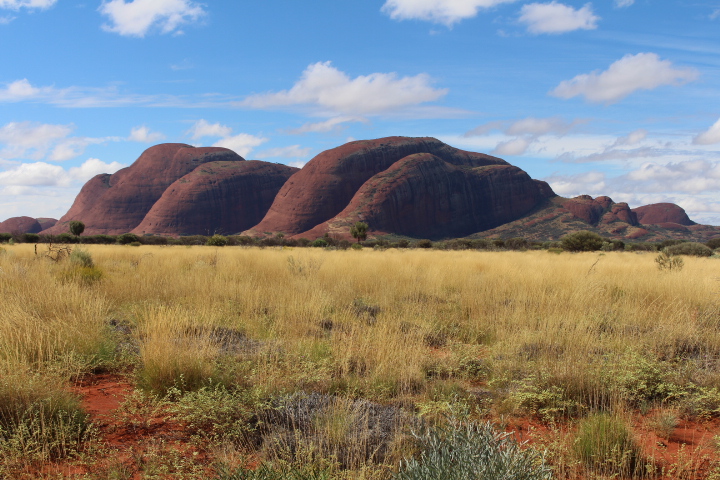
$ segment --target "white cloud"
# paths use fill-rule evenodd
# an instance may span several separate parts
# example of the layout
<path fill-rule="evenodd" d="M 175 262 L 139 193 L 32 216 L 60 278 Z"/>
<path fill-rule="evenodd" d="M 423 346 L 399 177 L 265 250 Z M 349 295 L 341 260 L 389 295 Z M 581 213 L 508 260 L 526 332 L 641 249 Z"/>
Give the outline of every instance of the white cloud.
<path fill-rule="evenodd" d="M 58 0 L 0 0 L 0 8 L 12 10 L 16 11 L 22 8 L 33 9 L 46 9 L 54 5 Z"/>
<path fill-rule="evenodd" d="M 616 8 L 625 8 L 630 6 L 634 4 L 634 0 L 614 0 L 614 4 Z"/>
<path fill-rule="evenodd" d="M 698 135 L 693 139 L 693 143 L 697 145 L 708 145 L 720 143 L 720 119 L 712 125 L 707 131 L 703 132 Z"/>
<path fill-rule="evenodd" d="M 288 130 L 287 133 L 292 134 L 317 133 L 322 133 L 341 130 L 344 123 L 357 122 L 368 123 L 367 119 L 363 117 L 353 116 L 340 116 L 331 118 L 325 121 L 312 123 L 307 123 L 298 128 Z"/>
<path fill-rule="evenodd" d="M 555 175 L 544 179 L 557 194 L 564 196 L 574 196 L 582 194 L 599 195 L 604 195 L 607 190 L 606 175 L 601 172 L 592 171 L 574 175 Z"/>
<path fill-rule="evenodd" d="M 532 142 L 532 138 L 519 137 L 499 143 L 491 153 L 492 155 L 507 156 L 512 156 L 524 154 Z"/>
<path fill-rule="evenodd" d="M 304 148 L 299 145 L 293 145 L 291 146 L 269 149 L 259 153 L 255 156 L 259 159 L 272 158 L 300 158 L 307 157 L 313 149 L 309 147 Z"/>
<path fill-rule="evenodd" d="M 107 31 L 117 33 L 124 36 L 143 37 L 153 28 L 157 28 L 163 34 L 173 33 L 182 34 L 181 26 L 196 22 L 206 14 L 203 5 L 187 0 L 132 0 L 128 2 L 124 0 L 111 0 L 103 2 L 99 9 L 101 13 L 109 18 L 110 24 L 103 24 L 102 28 Z"/>
<path fill-rule="evenodd" d="M 164 140 L 165 136 L 159 132 L 151 132 L 149 128 L 143 125 L 144 126 L 140 126 L 132 128 L 130 136 L 129 135 L 128 140 L 143 143 L 155 143 Z"/>
<path fill-rule="evenodd" d="M 3 147 L 0 151 L 0 158 L 7 159 L 23 158 L 34 159 L 43 158 L 52 147 L 61 140 L 66 139 L 75 128 L 71 125 L 62 125 L 42 124 L 31 122 L 12 122 L 0 127 L 0 143 Z"/>
<path fill-rule="evenodd" d="M 205 137 L 229 137 L 232 133 L 232 128 L 219 123 L 211 124 L 203 119 L 199 119 L 187 133 L 195 140 Z"/>
<path fill-rule="evenodd" d="M 717 9 L 713 11 L 709 18 L 712 20 L 714 20 L 718 18 L 720 18 L 720 9 Z"/>
<path fill-rule="evenodd" d="M 398 77 L 396 73 L 378 73 L 352 78 L 332 66 L 330 62 L 319 62 L 308 66 L 297 83 L 291 89 L 278 92 L 252 95 L 238 104 L 239 106 L 262 109 L 303 105 L 318 108 L 325 114 L 334 115 L 340 114 L 351 115 L 377 114 L 390 113 L 427 102 L 432 102 L 446 95 L 448 89 L 438 89 L 431 87 L 432 80 L 427 74 L 421 74 L 411 77 Z"/>
<path fill-rule="evenodd" d="M 381 10 L 395 20 L 423 20 L 443 24 L 449 27 L 464 19 L 475 17 L 480 9 L 488 9 L 503 3 L 509 3 L 516 0 L 386 0 Z"/>
<path fill-rule="evenodd" d="M 692 68 L 674 68 L 671 62 L 667 60 L 660 60 L 657 54 L 651 53 L 640 53 L 636 55 L 627 55 L 615 62 L 605 71 L 579 75 L 570 80 L 561 82 L 550 94 L 564 99 L 568 99 L 579 95 L 585 97 L 588 101 L 608 104 L 614 103 L 639 90 L 651 90 L 664 85 L 678 86 L 697 79 L 699 75 L 698 71 Z"/>
<path fill-rule="evenodd" d="M 237 135 L 225 137 L 214 144 L 213 146 L 227 148 L 235 152 L 242 157 L 247 157 L 254 148 L 268 141 L 269 139 L 248 134 L 242 133 Z"/>
<path fill-rule="evenodd" d="M 519 21 L 527 25 L 528 31 L 535 34 L 557 34 L 564 33 L 576 30 L 591 30 L 597 28 L 597 22 L 601 18 L 593 14 L 591 4 L 584 5 L 581 9 L 577 10 L 570 6 L 553 1 L 554 2 L 544 4 L 538 3 L 527 4 L 522 7 L 520 14 Z"/>
<path fill-rule="evenodd" d="M 7 186 L 29 187 L 52 186 L 67 187 L 73 185 L 81 185 L 99 173 L 113 173 L 125 166 L 117 162 L 107 163 L 95 158 L 90 158 L 78 167 L 73 167 L 67 170 L 60 166 L 42 162 L 24 163 L 11 169 L 0 172 L 0 185 Z"/>
<path fill-rule="evenodd" d="M 619 137 L 615 142 L 612 147 L 625 146 L 631 146 L 636 145 L 640 143 L 647 138 L 648 132 L 644 129 L 638 129 L 625 136 Z"/>
<path fill-rule="evenodd" d="M 12 22 L 16 17 L 8 15 L 9 16 L 0 16 L 0 25 L 6 25 Z"/>
<path fill-rule="evenodd" d="M 107 173 L 111 174 L 127 166 L 117 162 L 106 163 L 96 158 L 90 158 L 81 165 L 82 166 L 70 168 L 68 172 L 69 178 L 74 182 L 83 184 L 95 176 L 102 173 Z"/>
<path fill-rule="evenodd" d="M 565 135 L 578 125 L 587 122 L 584 120 L 574 120 L 569 122 L 559 117 L 548 117 L 542 118 L 532 117 L 529 117 L 512 122 L 508 121 L 493 121 L 479 126 L 465 133 L 464 137 L 481 136 L 495 130 L 502 131 L 508 135 L 529 135 L 538 136 L 550 134 L 557 135 Z"/>

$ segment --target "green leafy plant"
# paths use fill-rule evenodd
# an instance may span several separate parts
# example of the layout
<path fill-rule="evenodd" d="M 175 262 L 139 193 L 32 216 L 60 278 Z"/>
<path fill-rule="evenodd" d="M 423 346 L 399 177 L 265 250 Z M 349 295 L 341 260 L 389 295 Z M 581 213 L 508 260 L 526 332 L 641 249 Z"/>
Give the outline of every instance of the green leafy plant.
<path fill-rule="evenodd" d="M 367 223 L 358 221 L 351 227 L 350 232 L 351 236 L 356 239 L 358 243 L 367 239 L 367 232 L 369 227 Z"/>
<path fill-rule="evenodd" d="M 524 448 L 512 439 L 509 434 L 496 431 L 490 423 L 479 424 L 451 422 L 447 427 L 432 428 L 414 436 L 421 452 L 418 457 L 404 460 L 399 471 L 393 478 L 397 480 L 435 480 L 468 479 L 498 480 L 502 479 L 527 480 L 544 480 L 552 478 L 552 472 L 540 454 L 530 448 Z"/>

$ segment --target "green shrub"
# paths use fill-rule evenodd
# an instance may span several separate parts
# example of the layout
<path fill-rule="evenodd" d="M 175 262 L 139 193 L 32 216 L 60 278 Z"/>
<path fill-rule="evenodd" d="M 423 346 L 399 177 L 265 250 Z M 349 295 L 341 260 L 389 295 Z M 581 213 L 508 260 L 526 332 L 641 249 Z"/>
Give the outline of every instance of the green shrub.
<path fill-rule="evenodd" d="M 578 231 L 565 236 L 561 238 L 562 247 L 564 250 L 576 252 L 581 251 L 596 251 L 602 248 L 604 241 L 602 237 L 596 233 L 588 231 Z"/>
<path fill-rule="evenodd" d="M 716 237 L 714 238 L 709 240 L 705 245 L 711 249 L 713 250 L 720 249 L 720 237 Z"/>
<path fill-rule="evenodd" d="M 362 245 L 358 243 L 354 243 L 350 248 L 352 248 L 354 250 L 362 250 L 363 248 L 363 246 Z"/>
<path fill-rule="evenodd" d="M 12 238 L 13 237 L 12 234 L 8 233 L 0 233 L 0 243 L 5 243 L 9 242 Z"/>
<path fill-rule="evenodd" d="M 520 237 L 516 237 L 505 240 L 505 248 L 512 250 L 526 250 L 529 246 L 529 242 L 524 238 Z"/>
<path fill-rule="evenodd" d="M 126 245 L 135 242 L 139 242 L 139 239 L 137 235 L 130 233 L 123 233 L 125 234 L 118 235 L 117 238 L 117 243 L 122 245 Z"/>
<path fill-rule="evenodd" d="M 706 245 L 695 242 L 686 242 L 668 247 L 663 250 L 669 255 L 683 255 L 703 257 L 710 257 L 714 252 Z"/>
<path fill-rule="evenodd" d="M 433 242 L 427 239 L 422 239 L 415 242 L 414 247 L 417 248 L 432 248 L 433 246 Z"/>
<path fill-rule="evenodd" d="M 130 243 L 127 245 L 134 247 L 140 247 L 142 245 L 139 241 L 135 241 Z"/>
<path fill-rule="evenodd" d="M 642 463 L 641 450 L 624 421 L 620 418 L 606 413 L 590 415 L 580 422 L 574 446 L 575 453 L 580 461 L 590 470 L 610 476 L 634 477 L 641 473 Z"/>
<path fill-rule="evenodd" d="M 221 247 L 226 246 L 228 243 L 228 239 L 224 236 L 217 234 L 214 235 L 208 239 L 206 245 L 210 246 Z"/>
<path fill-rule="evenodd" d="M 70 260 L 72 264 L 77 265 L 83 267 L 90 268 L 94 267 L 94 262 L 90 253 L 86 250 L 79 248 L 75 248 L 70 255 Z"/>
<path fill-rule="evenodd" d="M 675 256 L 669 255 L 666 249 L 661 252 L 655 259 L 658 268 L 662 271 L 679 271 L 683 269 L 684 263 L 683 259 L 679 257 Z"/>
<path fill-rule="evenodd" d="M 482 425 L 453 423 L 445 428 L 433 428 L 414 436 L 421 450 L 420 455 L 416 458 L 410 458 L 403 461 L 400 470 L 393 478 L 397 480 L 436 480 L 469 479 L 498 480 L 502 479 L 525 480 L 543 480 L 552 478 L 552 472 L 540 454 L 529 448 L 523 449 L 506 433 L 497 432 L 489 422 Z"/>
<path fill-rule="evenodd" d="M 20 241 L 23 243 L 38 243 L 40 239 L 40 236 L 36 233 L 25 233 L 20 236 Z"/>
<path fill-rule="evenodd" d="M 310 244 L 310 246 L 315 247 L 326 247 L 330 244 L 323 238 L 318 238 Z"/>

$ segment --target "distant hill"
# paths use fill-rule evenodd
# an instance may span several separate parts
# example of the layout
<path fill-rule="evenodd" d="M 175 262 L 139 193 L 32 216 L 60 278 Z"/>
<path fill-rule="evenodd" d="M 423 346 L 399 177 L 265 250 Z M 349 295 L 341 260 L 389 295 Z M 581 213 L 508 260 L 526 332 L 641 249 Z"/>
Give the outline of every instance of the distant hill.
<path fill-rule="evenodd" d="M 434 138 L 390 137 L 352 142 L 321 153 L 300 169 L 262 161 L 247 161 L 226 148 L 198 148 L 183 144 L 162 144 L 149 148 L 130 166 L 112 175 L 101 174 L 88 181 L 67 213 L 53 226 L 44 226 L 41 233 L 58 234 L 68 231 L 68 222 L 78 219 L 86 224 L 85 234 L 117 234 L 131 232 L 138 234 L 176 235 L 246 234 L 260 237 L 282 233 L 289 237 L 314 239 L 327 234 L 341 238 L 350 238 L 349 229 L 357 220 L 369 223 L 371 236 L 400 236 L 435 240 L 460 237 L 521 237 L 538 240 L 555 240 L 572 231 L 591 230 L 613 239 L 645 241 L 679 238 L 702 241 L 720 235 L 720 227 L 697 225 L 680 206 L 664 203 L 630 209 L 626 203 L 617 203 L 608 197 L 581 196 L 569 199 L 557 196 L 546 182 L 531 179 L 526 172 L 497 157 L 455 149 Z M 35 224 L 12 219 L 17 231 L 39 228 Z"/>

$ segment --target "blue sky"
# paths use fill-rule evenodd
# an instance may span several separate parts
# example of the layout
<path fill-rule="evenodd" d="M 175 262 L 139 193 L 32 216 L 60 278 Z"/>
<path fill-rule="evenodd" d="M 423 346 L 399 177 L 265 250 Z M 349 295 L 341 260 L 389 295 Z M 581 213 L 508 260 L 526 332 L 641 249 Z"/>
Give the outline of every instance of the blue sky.
<path fill-rule="evenodd" d="M 242 0 L 0 0 L 0 220 L 18 215 L 59 217 L 67 211 L 81 186 L 96 173 L 111 173 L 132 163 L 148 146 L 163 142 L 226 146 L 244 157 L 301 166 L 318 153 L 351 140 L 395 135 L 436 137 L 455 147 L 497 155 L 526 170 L 532 177 L 547 180 L 559 195 L 606 195 L 634 206 L 666 201 L 678 203 L 698 222 L 720 225 L 720 0 L 604 0 L 600 1 L 456 0 L 264 0 L 251 2 Z"/>

